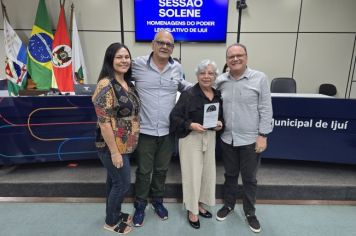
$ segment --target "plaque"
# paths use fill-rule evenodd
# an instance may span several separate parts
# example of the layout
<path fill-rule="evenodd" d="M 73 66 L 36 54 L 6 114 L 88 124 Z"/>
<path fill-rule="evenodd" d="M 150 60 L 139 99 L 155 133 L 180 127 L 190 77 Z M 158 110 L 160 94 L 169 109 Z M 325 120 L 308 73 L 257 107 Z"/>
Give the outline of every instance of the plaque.
<path fill-rule="evenodd" d="M 219 103 L 210 103 L 204 105 L 204 112 L 203 127 L 207 129 L 211 128 L 215 128 L 217 125 L 218 118 L 219 114 Z"/>

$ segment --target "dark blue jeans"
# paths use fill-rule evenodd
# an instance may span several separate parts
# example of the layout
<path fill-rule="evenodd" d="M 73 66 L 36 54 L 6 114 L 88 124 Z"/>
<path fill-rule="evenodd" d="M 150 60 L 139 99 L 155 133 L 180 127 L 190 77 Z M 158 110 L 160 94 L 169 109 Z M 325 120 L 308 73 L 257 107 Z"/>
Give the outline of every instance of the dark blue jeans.
<path fill-rule="evenodd" d="M 256 143 L 244 146 L 239 146 L 235 147 L 230 144 L 228 144 L 221 142 L 222 155 L 225 171 L 224 195 L 224 199 L 225 205 L 234 208 L 236 201 L 238 193 L 238 178 L 241 173 L 241 177 L 243 186 L 243 196 L 242 200 L 244 213 L 252 216 L 255 215 L 255 207 L 257 187 L 257 181 L 256 176 L 260 161 L 260 154 L 255 152 L 255 144 Z"/>
<path fill-rule="evenodd" d="M 123 167 L 119 168 L 115 167 L 112 162 L 111 157 L 109 150 L 104 151 L 98 151 L 99 157 L 103 165 L 107 169 L 106 192 L 106 217 L 105 222 L 109 225 L 114 225 L 118 223 L 120 219 L 121 211 L 121 205 L 124 197 L 130 187 L 130 169 L 129 154 L 122 154 L 123 160 Z"/>

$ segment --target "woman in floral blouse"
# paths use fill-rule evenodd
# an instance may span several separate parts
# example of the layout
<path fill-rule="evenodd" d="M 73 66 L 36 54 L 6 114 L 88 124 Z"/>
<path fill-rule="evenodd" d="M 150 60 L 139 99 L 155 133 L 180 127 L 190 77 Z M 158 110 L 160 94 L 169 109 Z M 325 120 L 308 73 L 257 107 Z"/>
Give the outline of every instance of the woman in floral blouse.
<path fill-rule="evenodd" d="M 130 185 L 130 169 L 129 154 L 133 152 L 137 144 L 139 132 L 139 111 L 140 103 L 138 95 L 134 86 L 131 82 L 131 56 L 130 52 L 126 46 L 120 43 L 113 43 L 107 49 L 104 58 L 103 66 L 99 76 L 97 87 L 92 99 L 98 119 L 97 128 L 96 146 L 98 150 L 99 157 L 103 165 L 107 170 L 106 189 L 107 187 L 106 216 L 104 229 L 122 234 L 129 233 L 132 229 L 130 225 L 132 218 L 129 214 L 121 212 L 121 204 L 126 193 L 129 189 Z"/>

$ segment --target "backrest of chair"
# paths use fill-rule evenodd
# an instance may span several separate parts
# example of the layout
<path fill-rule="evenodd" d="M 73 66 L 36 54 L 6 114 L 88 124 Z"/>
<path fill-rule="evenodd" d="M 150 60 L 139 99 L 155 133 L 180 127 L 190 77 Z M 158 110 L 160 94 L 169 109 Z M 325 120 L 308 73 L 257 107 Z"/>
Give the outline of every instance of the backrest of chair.
<path fill-rule="evenodd" d="M 296 81 L 292 78 L 285 77 L 282 77 L 278 78 L 274 78 L 271 83 L 271 87 L 270 89 L 272 93 L 296 93 Z"/>
<path fill-rule="evenodd" d="M 319 87 L 319 94 L 322 94 L 330 96 L 335 96 L 337 94 L 337 90 L 335 85 L 327 83 L 323 84 L 322 83 Z"/>

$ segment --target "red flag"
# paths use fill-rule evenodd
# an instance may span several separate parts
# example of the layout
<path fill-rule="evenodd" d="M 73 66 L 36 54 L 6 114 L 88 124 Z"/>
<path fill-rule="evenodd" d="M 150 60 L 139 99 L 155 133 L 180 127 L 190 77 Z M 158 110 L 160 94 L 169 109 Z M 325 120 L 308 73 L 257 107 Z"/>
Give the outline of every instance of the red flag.
<path fill-rule="evenodd" d="M 72 53 L 70 45 L 70 41 L 68 33 L 65 18 L 65 14 L 64 7 L 65 6 L 61 5 L 59 18 L 55 35 L 54 35 L 52 56 L 53 71 L 58 87 L 61 92 L 74 92 L 72 68 Z"/>

